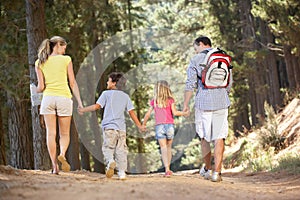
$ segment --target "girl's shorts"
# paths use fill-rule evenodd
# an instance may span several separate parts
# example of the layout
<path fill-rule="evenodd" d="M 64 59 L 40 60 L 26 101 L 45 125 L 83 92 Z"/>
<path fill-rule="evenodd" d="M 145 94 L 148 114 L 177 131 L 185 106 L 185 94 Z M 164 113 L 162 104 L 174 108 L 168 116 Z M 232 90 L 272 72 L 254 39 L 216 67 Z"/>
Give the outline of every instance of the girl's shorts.
<path fill-rule="evenodd" d="M 157 139 L 169 139 L 169 140 L 174 138 L 174 125 L 172 124 L 159 124 L 155 126 L 156 138 Z"/>

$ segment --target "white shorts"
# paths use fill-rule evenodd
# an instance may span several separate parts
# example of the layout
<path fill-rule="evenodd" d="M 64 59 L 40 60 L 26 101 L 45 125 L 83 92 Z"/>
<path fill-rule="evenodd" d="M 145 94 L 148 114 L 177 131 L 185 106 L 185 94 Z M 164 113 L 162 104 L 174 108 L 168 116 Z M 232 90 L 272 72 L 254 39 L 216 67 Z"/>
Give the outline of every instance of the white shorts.
<path fill-rule="evenodd" d="M 41 104 L 40 113 L 41 115 L 50 114 L 54 114 L 58 116 L 72 116 L 73 106 L 73 100 L 70 98 L 59 96 L 43 96 Z"/>
<path fill-rule="evenodd" d="M 200 138 L 204 138 L 205 140 L 209 142 L 213 141 L 217 139 L 226 139 L 228 135 L 228 109 L 225 109 L 213 111 L 206 111 L 198 109 L 195 109 L 195 119 L 196 131 Z"/>

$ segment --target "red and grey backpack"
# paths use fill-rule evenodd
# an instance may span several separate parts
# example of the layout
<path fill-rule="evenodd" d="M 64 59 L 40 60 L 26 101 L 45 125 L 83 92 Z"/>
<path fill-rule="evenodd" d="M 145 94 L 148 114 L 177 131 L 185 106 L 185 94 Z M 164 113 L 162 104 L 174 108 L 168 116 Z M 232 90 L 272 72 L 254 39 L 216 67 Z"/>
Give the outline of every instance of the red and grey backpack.
<path fill-rule="evenodd" d="M 218 88 L 223 88 L 227 87 L 230 81 L 230 76 L 231 70 L 233 67 L 231 64 L 231 57 L 224 51 L 219 48 L 214 48 L 210 50 L 205 50 L 200 53 L 206 53 L 206 56 L 203 63 L 199 64 L 202 69 L 201 76 L 200 78 L 205 88 L 211 89 Z"/>

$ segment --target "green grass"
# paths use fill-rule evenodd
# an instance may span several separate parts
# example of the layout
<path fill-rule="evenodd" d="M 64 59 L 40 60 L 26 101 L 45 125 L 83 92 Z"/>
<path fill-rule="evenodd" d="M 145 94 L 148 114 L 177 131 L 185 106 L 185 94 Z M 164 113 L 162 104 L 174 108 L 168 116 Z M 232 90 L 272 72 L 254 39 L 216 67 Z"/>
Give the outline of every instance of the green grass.
<path fill-rule="evenodd" d="M 274 167 L 272 171 L 276 172 L 280 171 L 284 171 L 290 174 L 295 174 L 293 175 L 300 174 L 300 155 L 296 154 L 293 155 L 288 155 L 280 159 L 278 163 L 278 166 Z"/>

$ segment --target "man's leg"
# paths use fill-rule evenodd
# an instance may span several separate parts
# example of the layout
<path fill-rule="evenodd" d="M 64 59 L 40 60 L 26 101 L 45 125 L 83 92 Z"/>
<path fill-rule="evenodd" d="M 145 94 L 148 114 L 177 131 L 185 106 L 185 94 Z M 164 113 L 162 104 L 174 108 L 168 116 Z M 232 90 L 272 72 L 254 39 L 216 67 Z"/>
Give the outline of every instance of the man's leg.
<path fill-rule="evenodd" d="M 213 171 L 218 172 L 220 173 L 221 171 L 223 158 L 224 148 L 224 139 L 219 139 L 215 140 L 214 154 L 215 170 Z"/>
<path fill-rule="evenodd" d="M 202 155 L 205 165 L 206 170 L 209 170 L 207 169 L 211 170 L 212 166 L 211 165 L 211 152 L 210 143 L 206 141 L 206 140 L 202 138 L 201 141 L 201 145 Z"/>

